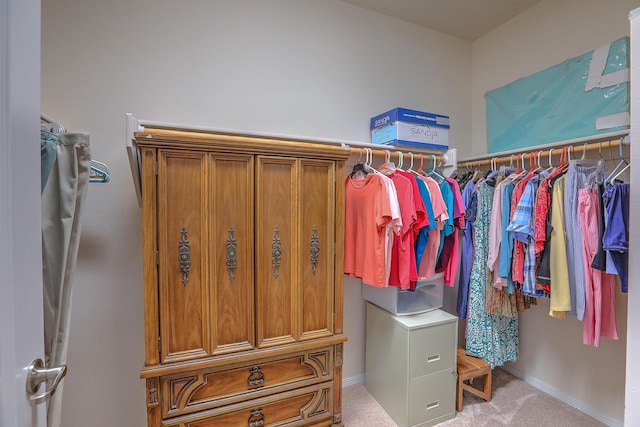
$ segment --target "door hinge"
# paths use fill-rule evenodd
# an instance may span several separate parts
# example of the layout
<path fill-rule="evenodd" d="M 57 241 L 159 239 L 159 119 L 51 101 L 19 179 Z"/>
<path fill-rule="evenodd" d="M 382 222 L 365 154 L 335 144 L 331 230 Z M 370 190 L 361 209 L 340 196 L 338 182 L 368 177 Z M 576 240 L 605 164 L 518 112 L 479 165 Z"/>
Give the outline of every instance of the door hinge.
<path fill-rule="evenodd" d="M 334 256 L 336 255 L 336 251 L 337 251 L 336 247 L 336 243 L 334 243 L 333 246 L 333 252 Z"/>
<path fill-rule="evenodd" d="M 155 172 L 156 176 L 158 175 L 159 165 L 158 166 L 158 161 L 156 161 L 155 168 Z"/>
<path fill-rule="evenodd" d="M 158 351 L 161 356 L 162 353 L 161 342 L 161 338 L 159 335 L 157 339 L 158 345 Z"/>
<path fill-rule="evenodd" d="M 156 265 L 159 265 L 159 252 L 160 251 L 156 250 Z"/>

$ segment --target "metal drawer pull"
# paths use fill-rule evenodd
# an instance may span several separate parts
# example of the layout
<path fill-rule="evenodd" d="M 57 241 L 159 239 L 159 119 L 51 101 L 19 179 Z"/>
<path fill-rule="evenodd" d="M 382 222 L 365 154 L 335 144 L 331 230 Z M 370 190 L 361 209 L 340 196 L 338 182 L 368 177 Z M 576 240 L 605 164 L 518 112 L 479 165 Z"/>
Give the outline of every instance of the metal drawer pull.
<path fill-rule="evenodd" d="M 187 231 L 184 226 L 181 231 L 181 238 L 179 242 L 179 266 L 182 276 L 182 281 L 185 287 L 189 279 L 190 265 L 191 267 L 190 256 L 190 244 L 188 238 Z"/>
<path fill-rule="evenodd" d="M 247 381 L 249 386 L 253 386 L 260 385 L 264 383 L 264 375 L 261 370 L 261 367 L 257 366 L 252 368 L 251 367 L 250 374 Z"/>
<path fill-rule="evenodd" d="M 228 229 L 228 237 L 226 243 L 226 264 L 230 281 L 234 281 L 235 277 L 235 272 L 237 265 L 237 244 L 235 236 L 235 231 L 233 226 Z"/>
<path fill-rule="evenodd" d="M 248 421 L 248 427 L 260 427 L 264 425 L 264 417 L 262 413 L 262 409 L 256 409 L 252 410 L 251 415 Z"/>
<path fill-rule="evenodd" d="M 315 224 L 312 229 L 312 233 L 310 247 L 310 261 L 312 268 L 312 273 L 315 275 L 317 271 L 318 262 L 319 258 L 320 246 L 318 234 L 318 229 Z"/>
<path fill-rule="evenodd" d="M 439 407 L 439 401 L 434 401 L 436 402 L 428 403 L 427 402 L 426 409 L 426 410 L 430 410 Z"/>
<path fill-rule="evenodd" d="M 437 355 L 432 355 L 427 357 L 427 362 L 429 363 L 434 362 L 440 360 L 441 357 L 440 354 L 435 354 Z"/>
<path fill-rule="evenodd" d="M 279 233 L 280 229 L 277 225 L 274 229 L 274 236 L 272 240 L 272 260 L 273 272 L 274 278 L 278 278 L 279 274 L 279 268 L 281 264 L 282 250 L 281 245 L 281 241 Z"/>

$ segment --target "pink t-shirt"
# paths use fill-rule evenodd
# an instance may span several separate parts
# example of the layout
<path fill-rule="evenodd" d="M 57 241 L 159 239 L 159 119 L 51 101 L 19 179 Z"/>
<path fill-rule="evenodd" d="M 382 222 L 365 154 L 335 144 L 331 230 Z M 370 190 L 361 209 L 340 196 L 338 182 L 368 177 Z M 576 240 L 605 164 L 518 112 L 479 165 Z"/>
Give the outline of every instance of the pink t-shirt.
<path fill-rule="evenodd" d="M 454 221 L 459 228 L 464 228 L 465 224 L 464 219 L 466 214 L 465 212 L 465 208 L 460 189 L 458 182 L 451 178 L 447 177 L 445 179 L 449 184 L 451 188 L 454 198 Z"/>
<path fill-rule="evenodd" d="M 389 197 L 392 219 L 386 226 L 385 237 L 385 249 L 386 271 L 386 277 L 388 282 L 391 270 L 391 262 L 394 239 L 400 234 L 402 223 L 401 215 L 396 188 L 392 180 L 388 176 L 380 175 L 383 181 Z"/>
<path fill-rule="evenodd" d="M 452 250 L 444 271 L 444 283 L 452 287 L 456 278 L 459 264 L 459 231 L 465 224 L 464 219 L 466 214 L 464 204 L 457 181 L 447 177 L 446 180 L 450 186 L 454 196 L 454 225 L 456 228 L 452 236 L 449 237 L 453 239 L 453 248 Z"/>
<path fill-rule="evenodd" d="M 345 180 L 345 243 L 344 251 L 345 255 L 344 270 L 345 274 L 362 279 L 363 283 L 378 287 L 386 286 L 385 236 L 386 232 L 386 226 L 392 219 L 389 197 L 381 176 L 374 173 L 369 173 L 364 180 L 355 180 L 348 176 Z"/>
<path fill-rule="evenodd" d="M 499 267 L 500 261 L 500 257 L 503 225 L 502 218 L 502 203 L 504 188 L 509 181 L 508 178 L 496 185 L 494 195 L 490 220 L 490 224 L 488 252 L 488 269 L 493 272 Z M 492 285 L 497 288 L 501 288 L 507 285 L 507 280 L 494 273 Z"/>

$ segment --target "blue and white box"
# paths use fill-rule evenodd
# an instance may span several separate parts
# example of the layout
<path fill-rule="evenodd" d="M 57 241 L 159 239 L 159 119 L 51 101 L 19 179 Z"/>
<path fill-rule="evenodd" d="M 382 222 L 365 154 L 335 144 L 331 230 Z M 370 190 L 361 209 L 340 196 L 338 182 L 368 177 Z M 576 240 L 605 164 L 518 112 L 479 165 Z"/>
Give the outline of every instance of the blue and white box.
<path fill-rule="evenodd" d="M 401 145 L 440 150 L 448 150 L 448 134 L 450 127 L 449 116 L 403 108 L 396 108 L 371 118 L 370 129 L 373 144 L 393 145 Z"/>

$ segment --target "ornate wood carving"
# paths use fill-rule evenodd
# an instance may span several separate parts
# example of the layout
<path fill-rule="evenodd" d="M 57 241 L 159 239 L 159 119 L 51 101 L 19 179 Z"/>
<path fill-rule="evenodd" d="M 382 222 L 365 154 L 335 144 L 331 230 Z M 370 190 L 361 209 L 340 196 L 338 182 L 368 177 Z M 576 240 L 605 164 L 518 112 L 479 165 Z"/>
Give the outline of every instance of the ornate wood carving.
<path fill-rule="evenodd" d="M 329 391 L 331 390 L 324 388 L 326 389 L 319 390 L 315 393 L 312 399 L 305 407 L 301 409 L 304 419 L 311 420 L 314 418 L 326 417 L 331 411 L 331 405 Z"/>
<path fill-rule="evenodd" d="M 146 384 L 147 386 L 147 406 L 153 406 L 158 405 L 158 377 L 147 378 Z"/>
<path fill-rule="evenodd" d="M 331 355 L 330 351 L 326 350 L 321 352 L 311 353 L 305 358 L 304 363 L 311 367 L 315 372 L 319 379 L 320 378 L 326 377 L 331 375 L 330 371 Z"/>
<path fill-rule="evenodd" d="M 178 411 L 184 409 L 188 402 L 189 397 L 193 394 L 193 391 L 203 383 L 201 375 L 193 375 L 193 376 L 178 378 L 169 380 L 167 383 L 169 391 L 169 399 L 168 406 L 169 412 Z"/>

